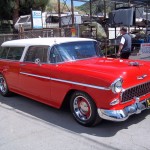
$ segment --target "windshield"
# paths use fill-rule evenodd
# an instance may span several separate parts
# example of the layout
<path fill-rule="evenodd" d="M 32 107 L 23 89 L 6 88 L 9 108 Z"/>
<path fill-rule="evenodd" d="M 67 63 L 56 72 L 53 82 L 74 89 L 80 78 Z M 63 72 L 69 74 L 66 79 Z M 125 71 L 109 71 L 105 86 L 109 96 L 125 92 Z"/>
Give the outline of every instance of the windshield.
<path fill-rule="evenodd" d="M 68 61 L 72 61 L 76 60 L 89 58 L 99 56 L 103 56 L 100 53 L 100 49 L 96 41 L 82 41 L 78 42 L 71 42 L 60 44 L 53 46 L 50 52 L 50 62 L 53 63 Z"/>

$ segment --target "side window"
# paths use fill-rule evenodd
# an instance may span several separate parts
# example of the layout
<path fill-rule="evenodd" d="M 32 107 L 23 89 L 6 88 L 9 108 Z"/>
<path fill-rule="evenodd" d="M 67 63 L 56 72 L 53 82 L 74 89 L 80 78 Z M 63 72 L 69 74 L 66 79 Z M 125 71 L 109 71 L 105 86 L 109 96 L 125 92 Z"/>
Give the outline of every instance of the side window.
<path fill-rule="evenodd" d="M 36 62 L 35 61 L 38 57 L 42 63 L 46 63 L 47 62 L 47 58 L 48 46 L 31 46 L 30 48 L 29 46 L 28 52 L 27 50 L 26 56 L 24 61 L 32 62 Z"/>
<path fill-rule="evenodd" d="M 63 61 L 59 52 L 56 47 L 52 47 L 50 51 L 50 63 L 55 63 L 62 62 Z"/>
<path fill-rule="evenodd" d="M 6 59 L 7 58 L 8 50 L 9 52 L 9 47 L 1 47 L 0 52 L 0 58 L 2 59 Z"/>
<path fill-rule="evenodd" d="M 16 60 L 20 60 L 21 57 L 24 49 L 24 47 L 10 47 L 7 57 L 7 59 Z"/>

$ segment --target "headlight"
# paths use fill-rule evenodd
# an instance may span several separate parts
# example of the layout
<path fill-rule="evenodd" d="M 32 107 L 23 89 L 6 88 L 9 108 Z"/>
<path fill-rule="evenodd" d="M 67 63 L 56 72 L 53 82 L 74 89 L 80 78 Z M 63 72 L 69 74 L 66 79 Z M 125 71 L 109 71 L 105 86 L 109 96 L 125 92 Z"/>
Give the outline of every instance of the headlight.
<path fill-rule="evenodd" d="M 114 81 L 111 85 L 111 88 L 113 93 L 117 93 L 121 92 L 122 88 L 122 82 L 123 82 L 121 78 L 118 78 L 118 79 Z"/>

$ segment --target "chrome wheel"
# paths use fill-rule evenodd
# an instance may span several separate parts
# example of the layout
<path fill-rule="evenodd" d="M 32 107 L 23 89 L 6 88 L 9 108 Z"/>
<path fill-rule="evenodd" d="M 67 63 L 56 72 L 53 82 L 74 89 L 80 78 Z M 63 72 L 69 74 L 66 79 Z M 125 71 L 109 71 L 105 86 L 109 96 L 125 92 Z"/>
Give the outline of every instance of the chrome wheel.
<path fill-rule="evenodd" d="M 4 77 L 2 76 L 4 75 L 0 75 L 0 94 L 4 96 L 10 96 L 11 94 L 11 92 L 9 91 L 7 83 Z"/>
<path fill-rule="evenodd" d="M 0 77 L 0 89 L 2 93 L 6 93 L 7 91 L 7 85 L 5 79 L 2 77 Z"/>
<path fill-rule="evenodd" d="M 81 96 L 77 96 L 74 100 L 74 104 L 73 105 L 74 111 L 78 117 L 82 120 L 88 120 L 91 116 L 91 109 L 90 105 L 88 101 L 85 97 Z"/>
<path fill-rule="evenodd" d="M 96 105 L 94 101 L 87 93 L 79 91 L 75 91 L 72 95 L 71 97 L 70 104 L 70 108 L 73 116 L 75 120 L 79 123 L 84 126 L 92 126 L 97 124 L 98 123 L 97 120 L 99 119 L 98 116 L 97 109 Z"/>

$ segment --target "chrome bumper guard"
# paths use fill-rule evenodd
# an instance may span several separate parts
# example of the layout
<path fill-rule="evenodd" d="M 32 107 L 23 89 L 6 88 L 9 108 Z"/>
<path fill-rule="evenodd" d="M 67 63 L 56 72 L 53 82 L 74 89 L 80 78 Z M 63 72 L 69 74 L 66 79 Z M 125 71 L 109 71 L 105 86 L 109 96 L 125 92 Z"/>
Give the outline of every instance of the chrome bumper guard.
<path fill-rule="evenodd" d="M 150 107 L 147 107 L 146 102 L 146 100 L 143 101 L 134 103 L 135 104 L 126 107 L 122 110 L 112 110 L 100 109 L 99 107 L 98 112 L 99 116 L 103 119 L 113 121 L 123 121 L 129 118 L 129 116 L 133 114 L 137 114 L 142 113 L 140 112 L 146 109 L 149 109 Z"/>

